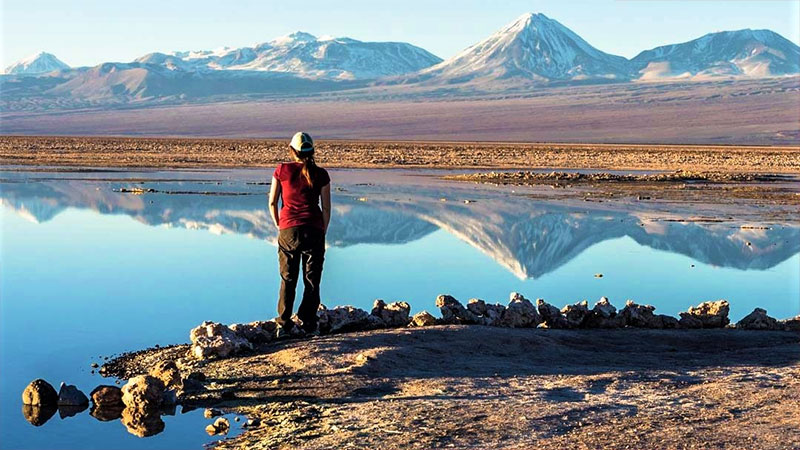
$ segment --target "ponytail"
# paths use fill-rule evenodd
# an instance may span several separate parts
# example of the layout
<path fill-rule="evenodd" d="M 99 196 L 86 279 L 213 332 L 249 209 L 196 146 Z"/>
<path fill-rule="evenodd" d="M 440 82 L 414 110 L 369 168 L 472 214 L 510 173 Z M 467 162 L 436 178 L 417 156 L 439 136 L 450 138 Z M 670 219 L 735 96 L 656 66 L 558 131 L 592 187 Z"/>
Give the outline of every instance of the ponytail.
<path fill-rule="evenodd" d="M 313 188 L 317 172 L 317 166 L 315 162 L 313 151 L 309 151 L 299 152 L 290 147 L 291 152 L 293 156 L 303 163 L 303 167 L 301 171 L 301 174 L 305 179 L 310 187 Z"/>

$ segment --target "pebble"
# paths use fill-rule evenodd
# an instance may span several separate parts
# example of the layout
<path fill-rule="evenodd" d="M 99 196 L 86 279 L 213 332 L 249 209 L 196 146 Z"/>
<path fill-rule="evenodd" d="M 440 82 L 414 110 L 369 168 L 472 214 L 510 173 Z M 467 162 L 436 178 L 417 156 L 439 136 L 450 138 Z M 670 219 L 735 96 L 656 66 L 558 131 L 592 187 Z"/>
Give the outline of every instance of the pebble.
<path fill-rule="evenodd" d="M 204 417 L 209 418 L 217 417 L 218 416 L 222 415 L 222 413 L 220 410 L 213 408 L 206 408 L 204 411 Z"/>

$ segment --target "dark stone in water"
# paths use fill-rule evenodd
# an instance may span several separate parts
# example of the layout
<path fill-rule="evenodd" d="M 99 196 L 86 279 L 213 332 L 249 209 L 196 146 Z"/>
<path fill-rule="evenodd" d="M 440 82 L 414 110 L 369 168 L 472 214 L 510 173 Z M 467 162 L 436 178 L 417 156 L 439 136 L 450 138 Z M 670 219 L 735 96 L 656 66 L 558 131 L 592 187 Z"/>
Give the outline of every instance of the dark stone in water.
<path fill-rule="evenodd" d="M 122 415 L 122 412 L 125 408 L 121 406 L 112 406 L 94 405 L 90 411 L 90 415 L 96 419 L 100 421 L 111 421 L 119 419 Z"/>
<path fill-rule="evenodd" d="M 81 405 L 58 405 L 58 412 L 61 419 L 72 417 L 88 409 L 88 403 Z"/>
<path fill-rule="evenodd" d="M 89 403 L 88 397 L 75 386 L 62 383 L 58 395 L 58 406 L 83 406 L 85 408 Z"/>
<path fill-rule="evenodd" d="M 52 405 L 39 406 L 37 405 L 23 404 L 22 411 L 24 417 L 28 422 L 37 427 L 42 425 L 55 415 L 57 408 Z"/>

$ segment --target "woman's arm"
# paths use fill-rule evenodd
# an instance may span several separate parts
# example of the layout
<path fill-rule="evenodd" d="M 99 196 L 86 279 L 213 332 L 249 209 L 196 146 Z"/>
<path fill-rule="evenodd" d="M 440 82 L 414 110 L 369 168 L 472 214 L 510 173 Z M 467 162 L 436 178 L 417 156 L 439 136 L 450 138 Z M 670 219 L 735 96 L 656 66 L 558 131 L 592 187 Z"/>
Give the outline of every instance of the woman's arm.
<path fill-rule="evenodd" d="M 323 220 L 324 230 L 327 231 L 330 219 L 331 211 L 330 182 L 321 189 L 321 197 Z"/>
<path fill-rule="evenodd" d="M 279 181 L 274 177 L 273 177 L 271 182 L 271 186 L 269 196 L 269 210 L 275 226 L 279 228 L 279 200 L 281 196 L 281 186 Z"/>

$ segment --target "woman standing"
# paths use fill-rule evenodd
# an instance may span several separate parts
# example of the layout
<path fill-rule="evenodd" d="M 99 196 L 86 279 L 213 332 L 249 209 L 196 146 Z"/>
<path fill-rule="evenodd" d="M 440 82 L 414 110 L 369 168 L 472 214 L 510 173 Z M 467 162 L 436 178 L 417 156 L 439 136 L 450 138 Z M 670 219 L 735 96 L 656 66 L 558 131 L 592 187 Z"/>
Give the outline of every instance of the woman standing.
<path fill-rule="evenodd" d="M 330 191 L 330 179 L 326 170 L 316 165 L 314 158 L 315 150 L 311 136 L 303 132 L 297 132 L 290 141 L 289 152 L 293 162 L 279 164 L 273 175 L 269 198 L 269 208 L 275 226 L 279 228 L 278 249 L 281 283 L 278 305 L 278 324 L 277 337 L 285 337 L 294 326 L 292 315 L 299 269 L 302 262 L 304 291 L 297 315 L 302 323 L 302 330 L 308 334 L 317 334 L 317 311 L 320 304 L 320 285 L 325 249 L 325 234 L 329 223 L 331 210 Z"/>

